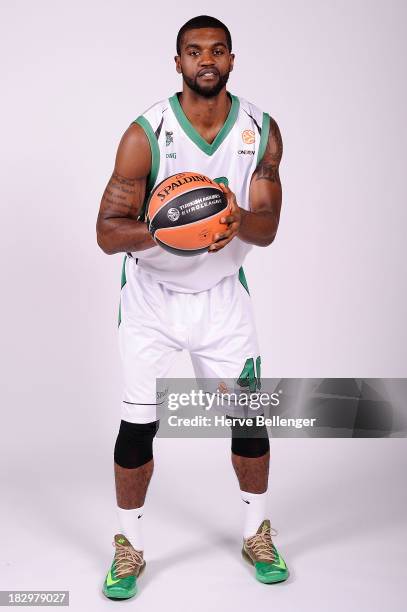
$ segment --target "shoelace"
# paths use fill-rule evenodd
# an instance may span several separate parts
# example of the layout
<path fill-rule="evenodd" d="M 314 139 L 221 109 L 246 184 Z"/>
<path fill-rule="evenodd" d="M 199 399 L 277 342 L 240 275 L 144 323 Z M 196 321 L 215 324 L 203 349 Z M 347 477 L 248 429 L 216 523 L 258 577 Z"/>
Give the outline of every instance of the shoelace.
<path fill-rule="evenodd" d="M 272 544 L 270 528 L 266 527 L 262 532 L 254 535 L 247 539 L 246 542 L 247 547 L 252 549 L 258 560 L 272 562 L 275 560 L 274 550 Z M 278 532 L 272 528 L 273 534 L 271 535 L 276 536 Z"/>
<path fill-rule="evenodd" d="M 115 572 L 117 577 L 119 578 L 126 574 L 134 571 L 144 563 L 143 556 L 131 546 L 126 546 L 119 543 L 113 542 L 112 544 L 116 547 L 115 562 Z"/>

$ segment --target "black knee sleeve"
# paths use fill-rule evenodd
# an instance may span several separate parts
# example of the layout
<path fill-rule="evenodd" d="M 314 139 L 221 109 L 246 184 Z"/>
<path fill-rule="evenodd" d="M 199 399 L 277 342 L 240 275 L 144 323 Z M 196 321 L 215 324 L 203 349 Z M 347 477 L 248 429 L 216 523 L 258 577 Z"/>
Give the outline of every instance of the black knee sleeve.
<path fill-rule="evenodd" d="M 232 453 L 243 457 L 256 458 L 260 457 L 266 454 L 270 450 L 269 438 L 267 428 L 265 425 L 257 425 L 254 417 L 252 425 L 248 425 L 246 421 L 243 424 L 235 420 L 231 428 L 232 431 L 231 446 Z"/>
<path fill-rule="evenodd" d="M 121 420 L 119 432 L 116 441 L 114 451 L 114 461 L 120 466 L 126 468 L 135 468 L 145 464 L 153 458 L 153 440 L 159 428 L 159 421 L 152 422 L 143 424 L 133 423 Z"/>

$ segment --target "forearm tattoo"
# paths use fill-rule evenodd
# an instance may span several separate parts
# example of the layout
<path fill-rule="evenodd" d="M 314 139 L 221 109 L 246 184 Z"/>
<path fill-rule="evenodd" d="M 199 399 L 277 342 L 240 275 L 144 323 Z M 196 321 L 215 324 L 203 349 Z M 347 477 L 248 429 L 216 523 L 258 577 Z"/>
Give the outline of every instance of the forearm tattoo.
<path fill-rule="evenodd" d="M 139 180 L 126 178 L 114 172 L 107 186 L 103 195 L 104 218 L 115 217 L 130 217 L 135 216 L 143 198 L 143 190 Z"/>
<path fill-rule="evenodd" d="M 266 149 L 264 155 L 255 172 L 255 180 L 268 180 L 280 184 L 279 169 L 279 165 L 281 160 L 283 149 L 283 145 L 280 131 L 278 126 L 274 119 L 270 117 L 270 131 Z"/>

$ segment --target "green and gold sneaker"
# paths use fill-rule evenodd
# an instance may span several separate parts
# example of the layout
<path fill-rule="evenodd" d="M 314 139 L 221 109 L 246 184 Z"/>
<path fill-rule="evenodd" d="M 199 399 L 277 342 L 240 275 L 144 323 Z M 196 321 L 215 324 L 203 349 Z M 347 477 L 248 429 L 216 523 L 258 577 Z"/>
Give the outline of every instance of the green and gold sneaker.
<path fill-rule="evenodd" d="M 287 579 L 289 575 L 288 569 L 283 559 L 278 552 L 271 539 L 270 520 L 263 520 L 255 535 L 243 540 L 243 545 L 242 552 L 243 558 L 253 565 L 256 571 L 256 579 L 263 583 L 272 583 L 281 582 Z"/>
<path fill-rule="evenodd" d="M 113 543 L 112 543 L 116 550 L 111 567 L 105 579 L 103 587 L 103 592 L 106 597 L 113 599 L 127 599 L 133 597 L 137 592 L 137 579 L 145 568 L 146 563 L 143 559 L 143 551 L 136 551 L 125 536 L 121 534 L 117 534 Z"/>

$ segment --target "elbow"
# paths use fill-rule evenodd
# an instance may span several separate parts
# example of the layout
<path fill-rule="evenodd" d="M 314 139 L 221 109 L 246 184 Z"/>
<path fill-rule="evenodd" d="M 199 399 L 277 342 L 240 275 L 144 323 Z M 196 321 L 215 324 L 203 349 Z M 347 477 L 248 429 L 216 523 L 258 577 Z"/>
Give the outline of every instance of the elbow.
<path fill-rule="evenodd" d="M 99 210 L 99 212 L 96 223 L 96 235 L 97 243 L 99 247 L 105 254 L 110 255 L 114 253 L 109 246 L 109 242 L 107 234 L 108 234 L 105 220 L 103 216 Z"/>
<path fill-rule="evenodd" d="M 258 246 L 265 247 L 269 246 L 274 242 L 276 235 L 277 234 L 274 234 L 270 237 L 268 237 L 264 238 Z"/>
<path fill-rule="evenodd" d="M 114 254 L 114 250 L 113 252 L 109 247 L 104 234 L 98 227 L 96 231 L 97 243 L 99 247 L 105 254 L 109 255 Z"/>
<path fill-rule="evenodd" d="M 261 246 L 270 246 L 274 241 L 276 237 L 278 229 L 279 221 L 277 218 L 277 222 L 270 229 L 270 230 L 264 238 L 264 239 Z"/>

